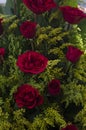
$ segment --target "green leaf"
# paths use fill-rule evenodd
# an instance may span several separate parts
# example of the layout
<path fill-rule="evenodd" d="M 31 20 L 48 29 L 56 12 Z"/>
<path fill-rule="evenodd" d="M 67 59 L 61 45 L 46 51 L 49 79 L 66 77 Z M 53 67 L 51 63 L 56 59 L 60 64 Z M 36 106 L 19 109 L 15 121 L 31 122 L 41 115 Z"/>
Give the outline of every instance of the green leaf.
<path fill-rule="evenodd" d="M 64 5 L 67 5 L 75 7 L 78 5 L 78 0 L 65 0 L 64 3 Z"/>

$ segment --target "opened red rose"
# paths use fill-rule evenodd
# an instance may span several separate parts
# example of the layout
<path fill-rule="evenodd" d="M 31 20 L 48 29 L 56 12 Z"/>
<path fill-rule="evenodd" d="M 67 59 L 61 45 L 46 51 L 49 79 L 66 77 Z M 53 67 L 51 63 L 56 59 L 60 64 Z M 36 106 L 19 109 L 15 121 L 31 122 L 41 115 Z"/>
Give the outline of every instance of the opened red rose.
<path fill-rule="evenodd" d="M 67 60 L 68 60 L 73 63 L 77 62 L 82 54 L 84 54 L 82 53 L 84 52 L 79 49 L 71 45 L 67 47 L 69 48 L 68 49 L 66 55 Z"/>
<path fill-rule="evenodd" d="M 2 23 L 1 23 L 3 19 L 0 18 L 0 35 L 4 34 L 3 33 L 3 30 Z"/>
<path fill-rule="evenodd" d="M 62 6 L 58 9 L 60 9 L 63 15 L 65 21 L 66 21 L 71 24 L 78 24 L 82 19 L 86 18 L 86 13 L 85 13 L 81 10 L 79 8 L 68 6 Z"/>
<path fill-rule="evenodd" d="M 0 48 L 0 56 L 4 56 L 5 52 L 5 48 Z"/>
<path fill-rule="evenodd" d="M 27 7 L 29 9 L 33 12 L 37 14 L 40 14 L 50 10 L 51 9 L 56 7 L 56 2 L 55 4 L 54 0 L 23 0 L 23 2 Z"/>
<path fill-rule="evenodd" d="M 76 125 L 70 124 L 68 125 L 64 128 L 60 129 L 63 130 L 77 130 L 79 129 L 75 126 Z"/>
<path fill-rule="evenodd" d="M 22 72 L 36 74 L 43 72 L 47 66 L 48 60 L 45 56 L 37 52 L 33 51 L 28 51 L 18 56 L 17 65 L 19 67 Z"/>
<path fill-rule="evenodd" d="M 16 93 L 14 93 L 14 97 L 15 101 L 19 108 L 25 107 L 29 109 L 35 108 L 35 107 L 43 104 L 43 97 L 39 94 L 38 90 L 34 88 L 30 85 L 26 84 L 23 85 L 18 88 Z"/>
<path fill-rule="evenodd" d="M 60 90 L 60 81 L 56 79 L 54 79 L 50 81 L 48 85 L 48 91 L 51 95 L 55 95 L 59 94 Z"/>
<path fill-rule="evenodd" d="M 34 22 L 28 21 L 23 22 L 20 26 L 20 31 L 22 35 L 26 38 L 30 39 L 34 37 L 36 33 L 36 25 L 38 25 Z"/>

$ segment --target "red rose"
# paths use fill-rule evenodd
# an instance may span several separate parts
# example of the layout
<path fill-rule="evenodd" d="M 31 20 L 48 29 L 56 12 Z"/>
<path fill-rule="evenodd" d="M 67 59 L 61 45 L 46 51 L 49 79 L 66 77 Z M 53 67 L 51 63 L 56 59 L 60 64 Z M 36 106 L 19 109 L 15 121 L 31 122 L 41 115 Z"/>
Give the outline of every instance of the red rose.
<path fill-rule="evenodd" d="M 75 125 L 71 124 L 69 125 L 68 125 L 64 128 L 60 129 L 63 130 L 78 130 L 78 129 Z"/>
<path fill-rule="evenodd" d="M 80 57 L 83 53 L 84 52 L 75 47 L 71 45 L 68 46 L 68 52 L 67 50 L 66 56 L 67 60 L 68 60 L 73 63 L 77 62 L 77 59 L 78 61 Z"/>
<path fill-rule="evenodd" d="M 28 21 L 23 22 L 20 26 L 20 31 L 21 33 L 24 37 L 29 39 L 34 37 L 36 33 L 36 25 L 38 25 L 34 22 Z"/>
<path fill-rule="evenodd" d="M 61 6 L 60 9 L 61 10 L 65 21 L 66 21 L 71 24 L 78 24 L 82 19 L 86 18 L 86 13 L 85 13 L 81 10 L 78 8 L 73 7 L 69 6 Z"/>
<path fill-rule="evenodd" d="M 40 14 L 50 10 L 51 9 L 56 7 L 56 2 L 55 4 L 54 0 L 23 0 L 23 3 L 33 12 L 37 14 Z"/>
<path fill-rule="evenodd" d="M 48 85 L 48 91 L 51 95 L 55 95 L 59 94 L 60 90 L 60 81 L 56 79 L 53 79 Z"/>
<path fill-rule="evenodd" d="M 40 73 L 44 71 L 47 65 L 48 61 L 48 59 L 41 54 L 37 52 L 32 51 L 28 51 L 18 56 L 17 65 L 20 69 L 22 72 L 36 74 Z"/>
<path fill-rule="evenodd" d="M 15 101 L 19 108 L 26 107 L 29 109 L 31 109 L 37 106 L 42 104 L 43 102 L 43 97 L 39 94 L 38 90 L 34 88 L 30 85 L 26 84 L 23 85 L 18 88 L 16 93 L 14 93 L 14 97 Z"/>
<path fill-rule="evenodd" d="M 4 48 L 0 48 L 0 56 L 4 56 L 5 52 L 5 49 Z"/>
<path fill-rule="evenodd" d="M 0 19 L 0 36 L 3 32 L 3 30 L 2 23 L 1 23 L 3 19 Z"/>
<path fill-rule="evenodd" d="M 3 55 L 4 57 L 5 52 L 5 48 L 0 48 L 0 64 L 2 64 L 4 60 Z"/>

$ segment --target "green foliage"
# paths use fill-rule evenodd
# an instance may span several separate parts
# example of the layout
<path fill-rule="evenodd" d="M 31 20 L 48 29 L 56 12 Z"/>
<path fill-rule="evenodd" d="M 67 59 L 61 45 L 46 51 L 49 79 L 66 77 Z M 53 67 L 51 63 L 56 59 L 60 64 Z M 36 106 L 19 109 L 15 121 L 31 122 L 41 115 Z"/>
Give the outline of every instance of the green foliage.
<path fill-rule="evenodd" d="M 64 5 L 66 5 L 67 7 L 67 5 L 71 6 L 76 7 L 78 3 L 78 0 L 72 0 L 68 1 L 70 0 L 65 0 Z"/>
<path fill-rule="evenodd" d="M 64 93 L 64 99 L 61 99 L 63 100 L 61 101 L 66 103 L 66 107 L 71 103 L 75 103 L 76 105 L 77 106 L 81 104 L 83 105 L 81 106 L 83 106 L 85 98 L 83 95 L 86 93 L 86 85 L 80 85 L 79 83 L 79 85 L 75 82 L 77 81 L 72 81 L 67 84 L 62 85 L 63 95 Z"/>
<path fill-rule="evenodd" d="M 0 130 L 11 130 L 9 129 L 14 130 L 27 130 L 25 129 L 31 130 L 31 123 L 24 118 L 23 115 L 25 111 L 24 109 L 17 110 L 13 112 L 13 115 L 9 116 L 11 115 L 7 112 L 4 112 L 0 107 L 0 122 L 1 122 L 0 126 Z M 11 112 L 14 110 L 9 111 Z"/>
<path fill-rule="evenodd" d="M 81 30 L 77 25 L 73 25 L 75 26 L 72 26 L 72 29 L 68 32 L 70 32 L 69 35 L 70 33 L 69 38 L 70 40 L 72 44 L 73 44 L 78 47 L 82 49 L 85 49 L 84 46 L 85 45 L 83 41 L 83 37 L 81 35 Z"/>
<path fill-rule="evenodd" d="M 52 108 L 47 108 L 47 109 L 43 111 L 45 112 L 41 115 L 37 116 L 34 120 L 33 125 L 32 123 L 34 130 L 40 129 L 41 130 L 48 130 L 46 129 L 50 126 L 55 127 L 56 123 L 57 124 L 61 127 L 59 128 L 66 126 L 66 122 L 65 121 L 58 111 L 51 107 Z"/>
<path fill-rule="evenodd" d="M 27 20 L 33 20 L 34 19 L 34 15 L 31 11 L 27 9 L 25 5 L 21 3 L 20 8 L 20 16 L 22 21 Z"/>
<path fill-rule="evenodd" d="M 86 64 L 85 62 L 86 57 L 85 53 L 77 63 L 76 65 L 71 65 L 71 62 L 69 65 L 67 70 L 66 68 L 66 73 L 68 74 L 64 76 L 68 78 L 66 79 L 65 77 L 66 83 L 65 85 L 65 82 L 62 86 L 63 91 L 64 95 L 65 98 L 64 98 L 62 102 L 66 102 L 66 106 L 68 106 L 71 102 L 72 104 L 72 102 L 76 104 L 76 106 L 80 104 L 82 104 L 82 106 L 84 105 L 85 101 L 86 100 L 84 94 L 85 96 L 86 90 Z"/>
<path fill-rule="evenodd" d="M 84 45 L 84 48 L 86 51 L 85 47 L 86 49 L 86 28 L 85 27 L 86 23 L 86 19 L 85 19 L 81 22 L 80 22 L 79 26 L 81 31 L 80 32 Z"/>
<path fill-rule="evenodd" d="M 64 57 L 64 55 L 62 49 L 63 49 L 69 44 L 65 44 L 65 39 L 68 35 L 69 33 L 64 31 L 61 27 L 57 28 L 54 28 L 50 26 L 46 27 L 40 27 L 42 28 L 38 27 L 37 36 L 37 42 L 36 40 L 37 44 L 36 47 L 38 47 L 37 50 L 38 48 L 43 51 L 44 50 L 45 55 L 48 54 L 52 53 L 53 54 L 58 54 L 58 56 Z M 59 49 L 58 47 L 59 45 Z"/>
<path fill-rule="evenodd" d="M 48 13 L 48 11 L 40 16 L 36 16 L 22 4 L 19 0 L 18 3 L 16 15 L 11 16 L 5 15 L 0 15 L 3 19 L 2 25 L 3 23 L 4 33 L 0 37 L 0 47 L 4 47 L 6 50 L 6 54 L 5 54 L 3 63 L 0 63 L 0 130 L 49 130 L 50 127 L 58 126 L 59 129 L 65 127 L 67 123 L 73 123 L 77 124 L 80 130 L 86 130 L 86 115 L 85 117 L 86 111 L 86 73 L 86 55 L 85 53 L 82 55 L 77 63 L 73 64 L 68 61 L 65 56 L 67 51 L 67 46 L 72 45 L 77 47 L 84 51 L 85 51 L 85 38 L 82 37 L 82 30 L 76 25 L 72 26 L 68 24 L 63 21 L 59 11 L 54 10 Z M 46 68 L 42 73 L 35 75 L 30 74 L 26 74 L 20 71 L 16 64 L 17 59 L 19 55 L 23 53 L 28 50 L 33 50 L 41 53 L 49 59 L 48 64 Z M 34 88 L 38 89 L 41 94 L 44 98 L 44 104 L 31 110 L 25 108 L 19 109 L 14 100 L 14 93 L 18 90 L 16 89 L 23 84 L 31 84 Z M 23 21 L 28 20 L 34 21 L 34 18 L 38 23 L 36 32 L 36 36 L 32 39 L 25 39 L 21 34 L 19 30 L 20 25 Z M 61 90 L 59 94 L 55 96 L 50 95 L 48 92 L 48 84 L 52 79 L 56 79 L 60 80 L 61 84 Z M 69 0 L 64 1 L 56 0 L 57 3 L 64 5 L 69 5 L 76 6 L 78 2 L 74 0 L 68 1 Z M 69 107 L 73 109 L 71 110 L 67 111 Z M 72 108 L 73 104 L 75 107 L 75 109 Z M 61 18 L 61 20 L 58 19 Z M 19 6 L 19 11 L 18 9 Z"/>
<path fill-rule="evenodd" d="M 82 127 L 79 129 L 85 130 L 86 128 L 86 106 L 85 104 L 83 108 L 76 116 L 75 121 L 79 126 L 80 127 Z"/>
<path fill-rule="evenodd" d="M 81 58 L 77 64 L 77 66 L 74 70 L 74 76 L 77 80 L 78 78 L 78 80 L 79 85 L 81 81 L 81 84 L 86 84 L 86 65 L 85 61 L 86 57 L 86 54 L 84 54 Z"/>

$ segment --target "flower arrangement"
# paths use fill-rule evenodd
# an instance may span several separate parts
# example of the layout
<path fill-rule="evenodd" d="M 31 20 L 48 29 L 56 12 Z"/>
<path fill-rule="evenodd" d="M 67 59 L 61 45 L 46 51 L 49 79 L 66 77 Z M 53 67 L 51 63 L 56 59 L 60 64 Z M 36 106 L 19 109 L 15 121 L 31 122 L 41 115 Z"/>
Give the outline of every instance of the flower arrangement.
<path fill-rule="evenodd" d="M 20 9 L 14 11 L 15 15 L 11 16 L 7 15 L 0 15 L 0 124 L 0 130 L 53 130 L 86 130 L 86 120 L 85 122 L 86 114 L 86 54 L 84 46 L 84 42 L 81 35 L 80 29 L 78 24 L 83 21 L 86 17 L 86 15 L 83 11 L 79 9 L 77 4 L 72 6 L 70 5 L 65 5 L 65 2 L 57 0 L 23 0 L 15 5 L 19 4 Z M 72 5 L 74 0 L 71 0 Z"/>

